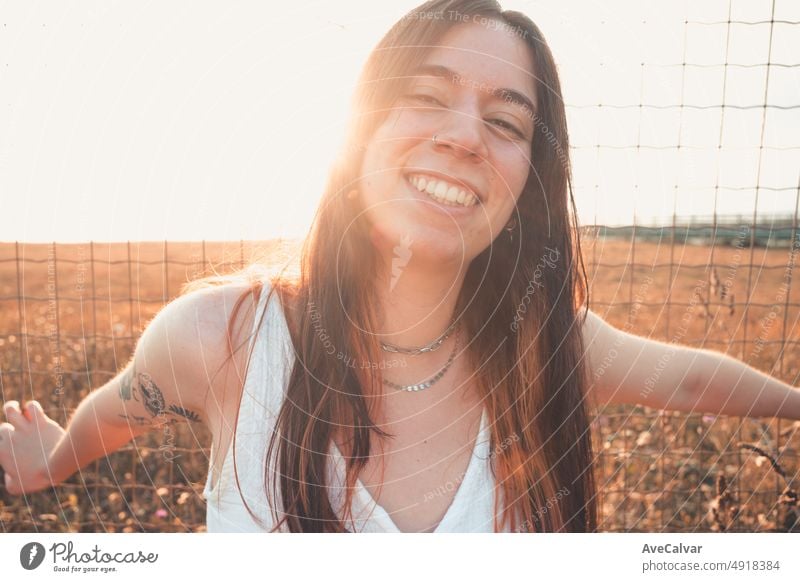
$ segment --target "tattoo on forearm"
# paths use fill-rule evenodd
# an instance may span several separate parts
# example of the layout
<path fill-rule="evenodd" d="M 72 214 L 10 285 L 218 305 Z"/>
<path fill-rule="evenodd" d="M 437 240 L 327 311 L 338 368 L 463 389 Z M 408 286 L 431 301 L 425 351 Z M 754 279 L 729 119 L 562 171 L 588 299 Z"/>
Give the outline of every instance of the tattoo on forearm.
<path fill-rule="evenodd" d="M 174 405 L 170 405 L 169 410 L 173 413 L 183 417 L 193 422 L 200 422 L 200 417 L 196 412 Z"/>
<path fill-rule="evenodd" d="M 164 414 L 165 410 L 165 401 L 161 391 L 152 380 L 149 374 L 141 372 L 138 376 L 139 381 L 138 385 L 141 393 L 144 399 L 143 403 L 145 407 L 152 416 L 160 416 Z"/>
<path fill-rule="evenodd" d="M 120 380 L 119 395 L 123 402 L 133 400 L 141 403 L 155 421 L 150 420 L 142 416 L 120 414 L 119 416 L 135 423 L 140 426 L 158 424 L 173 424 L 179 420 L 173 416 L 177 416 L 192 422 L 200 422 L 202 417 L 196 412 L 174 404 L 167 405 L 163 394 L 150 375 L 144 372 L 137 373 L 134 364 L 124 373 Z"/>

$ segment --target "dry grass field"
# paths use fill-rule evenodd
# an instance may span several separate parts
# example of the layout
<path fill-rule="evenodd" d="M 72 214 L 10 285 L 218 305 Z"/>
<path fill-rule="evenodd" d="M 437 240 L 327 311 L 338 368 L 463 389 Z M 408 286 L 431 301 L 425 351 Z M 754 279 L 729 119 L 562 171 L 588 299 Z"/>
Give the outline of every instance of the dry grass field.
<path fill-rule="evenodd" d="M 225 272 L 256 258 L 264 260 L 286 250 L 280 243 L 171 243 L 0 245 L 0 387 L 2 399 L 40 399 L 49 414 L 63 423 L 90 389 L 99 387 L 127 362 L 141 330 L 164 303 L 178 294 L 182 283 L 208 272 L 210 264 Z M 593 420 L 603 531 L 784 531 L 797 528 L 797 501 L 786 488 L 797 489 L 800 422 L 766 419 L 743 419 L 665 412 L 641 406 L 616 406 L 597 411 Z M 800 372 L 800 330 L 797 325 L 800 290 L 793 282 L 790 248 L 749 248 L 744 237 L 737 246 L 710 246 L 602 239 L 584 241 L 584 255 L 590 280 L 591 308 L 618 327 L 653 338 L 723 351 L 794 384 Z M 171 436 L 155 430 L 72 477 L 59 489 L 19 498 L 10 496 L 0 487 L 0 531 L 204 531 L 205 507 L 201 495 L 208 467 L 209 433 L 187 424 Z M 753 445 L 776 458 L 787 479 L 771 468 L 771 461 L 739 443 Z"/>
<path fill-rule="evenodd" d="M 770 460 L 738 445 L 744 443 L 756 446 L 775 457 L 785 471 L 794 491 L 797 487 L 800 422 L 774 419 L 743 419 L 660 411 L 641 406 L 617 406 L 596 414 L 596 449 L 599 453 L 598 474 L 602 488 L 602 529 L 612 531 L 784 531 L 797 528 L 797 499 L 783 494 L 788 482 L 771 469 Z M 791 282 L 794 266 L 790 248 L 767 249 L 747 246 L 748 237 L 730 246 L 702 246 L 599 240 L 584 250 L 590 280 L 591 308 L 616 326 L 647 337 L 720 351 L 742 360 L 795 386 L 800 370 L 798 307 L 800 288 Z M 720 518 L 712 519 L 713 511 L 718 511 Z M 722 496 L 717 487 L 726 486 Z"/>

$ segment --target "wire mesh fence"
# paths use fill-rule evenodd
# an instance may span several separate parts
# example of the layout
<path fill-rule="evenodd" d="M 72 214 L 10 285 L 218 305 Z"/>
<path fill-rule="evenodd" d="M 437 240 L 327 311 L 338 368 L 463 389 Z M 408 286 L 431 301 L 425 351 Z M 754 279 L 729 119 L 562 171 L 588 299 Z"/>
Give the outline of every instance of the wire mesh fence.
<path fill-rule="evenodd" d="M 159 308 L 177 295 L 182 283 L 213 271 L 233 270 L 248 263 L 253 255 L 285 255 L 282 243 L 91 243 L 81 244 L 0 244 L 0 385 L 2 400 L 37 398 L 51 416 L 64 424 L 81 399 L 114 376 L 128 361 L 140 333 Z M 598 228 L 586 229 L 584 250 L 591 286 L 591 308 L 621 329 L 656 339 L 724 351 L 793 384 L 800 373 L 799 290 L 791 282 L 799 240 L 795 221 L 790 246 L 757 246 L 752 225 L 740 225 L 740 236 L 728 245 L 715 244 L 712 236 L 704 244 L 676 242 L 672 236 L 659 242 L 636 236 L 596 236 Z M 798 472 L 799 423 L 665 412 L 641 406 L 609 406 L 592 416 L 604 531 L 708 531 L 717 526 L 710 511 L 718 501 L 717 482 L 722 475 L 741 508 L 727 528 L 747 531 L 780 530 L 792 515 L 780 496 Z M 205 510 L 201 492 L 207 475 L 210 434 L 195 423 L 177 427 L 172 435 L 155 430 L 78 473 L 56 490 L 17 498 L 0 491 L 0 522 L 4 531 L 203 531 Z M 788 479 L 771 470 L 767 459 L 737 446 L 741 441 L 759 447 L 778 459 Z"/>
<path fill-rule="evenodd" d="M 593 229 L 603 242 L 591 248 L 592 308 L 620 327 L 652 338 L 723 351 L 792 384 L 797 384 L 797 292 L 792 283 L 796 255 L 800 157 L 795 130 L 799 127 L 797 90 L 798 72 L 796 37 L 797 18 L 786 2 L 746 3 L 734 1 L 697 6 L 728 18 L 686 18 L 683 25 L 680 63 L 641 63 L 637 75 L 630 71 L 638 86 L 638 102 L 580 104 L 570 122 L 572 128 L 585 110 L 625 111 L 635 120 L 610 137 L 599 130 L 576 146 L 576 162 L 594 168 L 595 179 L 582 182 L 585 198 L 595 200 L 594 225 L 601 222 L 604 180 L 600 167 L 621 151 L 633 159 L 633 167 L 669 167 L 654 182 L 643 172 L 629 171 L 633 179 L 622 183 L 633 199 L 631 224 Z M 797 422 L 729 419 L 623 407 L 598 416 L 603 529 L 614 531 L 797 530 Z M 640 221 L 636 210 L 648 197 L 669 191 L 671 221 Z M 661 74 L 669 76 L 669 84 L 652 83 Z M 679 216 L 688 207 L 695 209 L 689 216 Z"/>
<path fill-rule="evenodd" d="M 727 19 L 684 19 L 681 62 L 642 62 L 630 77 L 640 99 L 567 104 L 579 210 L 592 203 L 596 211 L 582 231 L 591 295 L 590 307 L 618 328 L 656 339 L 725 352 L 794 385 L 800 372 L 799 290 L 793 280 L 797 253 L 800 155 L 797 86 L 800 81 L 795 38 L 800 17 L 787 2 L 752 3 L 766 8 L 751 18 L 741 2 L 725 3 Z M 164 243 L 0 244 L 0 389 L 3 400 L 38 398 L 52 417 L 64 423 L 85 394 L 109 380 L 126 363 L 144 326 L 160 307 L 176 296 L 182 283 L 210 272 L 232 270 L 284 243 L 243 241 L 235 243 Z M 608 406 L 592 415 L 602 531 L 796 531 L 800 424 L 784 420 L 730 418 L 662 411 L 642 406 Z M 208 468 L 209 433 L 188 424 L 174 434 L 150 433 L 76 475 L 58 489 L 16 499 L 0 488 L 0 528 L 4 531 L 203 531 L 205 510 L 201 494 Z M 623 189 L 635 203 L 658 193 L 668 201 L 667 220 L 653 218 L 633 203 L 631 219 L 621 224 L 606 220 L 609 189 Z M 627 171 L 630 180 L 618 181 L 620 162 L 643 168 L 660 167 L 658 177 Z M 697 38 L 709 38 L 719 50 L 716 57 L 700 57 L 692 47 Z M 749 91 L 731 93 L 735 80 Z M 652 78 L 659 77 L 661 91 L 652 91 Z M 790 129 L 788 140 L 774 128 Z M 648 132 L 653 125 L 669 131 Z"/>
<path fill-rule="evenodd" d="M 156 311 L 179 293 L 182 283 L 216 271 L 221 273 L 241 267 L 249 258 L 254 245 L 239 243 L 144 243 L 23 245 L 18 243 L 0 245 L 0 386 L 3 400 L 40 400 L 49 416 L 64 424 L 86 394 L 110 380 L 129 360 L 139 336 Z M 138 439 L 121 451 L 73 476 L 58 490 L 17 499 L 0 492 L 0 521 L 4 530 L 77 531 L 179 531 L 202 529 L 204 522 L 204 504 L 200 494 L 208 464 L 209 433 L 198 425 L 173 427 Z"/>

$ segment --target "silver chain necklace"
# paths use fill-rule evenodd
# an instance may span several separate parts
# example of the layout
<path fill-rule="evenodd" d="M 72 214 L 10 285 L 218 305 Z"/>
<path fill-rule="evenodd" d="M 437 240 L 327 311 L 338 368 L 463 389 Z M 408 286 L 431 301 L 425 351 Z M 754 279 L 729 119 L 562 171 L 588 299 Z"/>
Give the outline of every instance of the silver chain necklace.
<path fill-rule="evenodd" d="M 408 355 L 417 355 L 436 351 L 451 334 L 458 322 L 455 318 L 453 321 L 443 334 L 438 337 L 424 346 L 408 348 L 402 347 L 387 343 L 381 342 L 382 349 L 387 352 L 392 353 L 400 353 Z"/>
<path fill-rule="evenodd" d="M 452 351 L 443 367 L 431 378 L 423 382 L 409 385 L 400 385 L 392 382 L 384 378 L 382 383 L 398 391 L 403 391 L 414 392 L 424 390 L 432 386 L 441 379 L 451 366 L 457 351 L 459 343 L 459 334 L 457 329 L 455 336 L 454 346 Z"/>

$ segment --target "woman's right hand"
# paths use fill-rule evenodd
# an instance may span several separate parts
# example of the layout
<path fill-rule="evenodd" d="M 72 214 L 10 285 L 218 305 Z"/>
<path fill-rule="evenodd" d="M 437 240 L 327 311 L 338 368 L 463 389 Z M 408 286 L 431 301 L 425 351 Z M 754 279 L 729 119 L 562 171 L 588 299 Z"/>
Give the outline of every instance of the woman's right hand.
<path fill-rule="evenodd" d="M 5 403 L 2 407 L 8 421 L 0 424 L 0 464 L 5 472 L 5 487 L 8 493 L 15 495 L 34 492 L 53 486 L 48 465 L 49 456 L 65 433 L 64 429 L 56 422 L 47 416 L 39 402 L 34 400 L 26 402 L 25 411 L 21 410 L 18 402 L 13 400 Z"/>

